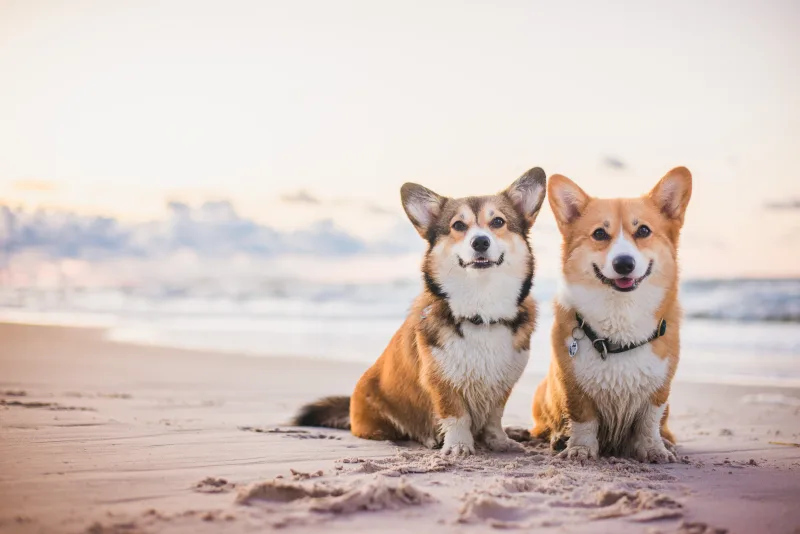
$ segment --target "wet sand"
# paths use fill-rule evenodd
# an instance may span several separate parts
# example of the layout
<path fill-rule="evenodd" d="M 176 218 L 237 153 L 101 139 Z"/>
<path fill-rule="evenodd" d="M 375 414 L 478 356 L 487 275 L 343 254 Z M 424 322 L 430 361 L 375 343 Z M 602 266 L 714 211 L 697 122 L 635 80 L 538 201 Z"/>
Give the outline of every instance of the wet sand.
<path fill-rule="evenodd" d="M 526 442 L 526 454 L 479 454 L 463 461 L 450 461 L 414 445 L 362 441 L 345 432 L 323 429 L 294 429 L 283 425 L 301 403 L 326 394 L 348 394 L 365 365 L 295 358 L 256 358 L 109 343 L 98 330 L 0 324 L 0 532 L 134 533 L 147 532 L 261 532 L 265 530 L 368 532 L 433 531 L 480 532 L 504 528 L 534 529 L 538 532 L 800 533 L 800 394 L 800 390 L 675 383 L 671 400 L 671 425 L 678 438 L 682 463 L 662 466 L 610 459 L 582 466 L 554 459 L 542 444 Z M 505 425 L 530 427 L 530 400 L 539 377 L 526 375 L 510 397 Z"/>

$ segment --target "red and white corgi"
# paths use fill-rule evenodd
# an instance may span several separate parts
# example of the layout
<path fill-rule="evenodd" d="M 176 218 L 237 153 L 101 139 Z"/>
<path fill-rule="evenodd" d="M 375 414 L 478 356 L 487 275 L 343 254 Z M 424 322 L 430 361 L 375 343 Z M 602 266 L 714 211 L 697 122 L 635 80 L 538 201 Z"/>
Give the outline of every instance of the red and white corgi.
<path fill-rule="evenodd" d="M 416 230 L 429 243 L 423 264 L 424 290 L 411 307 L 409 315 L 378 360 L 359 380 L 351 397 L 329 397 L 303 407 L 293 423 L 299 426 L 319 426 L 348 429 L 358 437 L 379 440 L 415 440 L 431 448 L 441 445 L 443 455 L 465 456 L 474 452 L 477 439 L 494 451 L 522 450 L 519 444 L 508 438 L 500 423 L 508 396 L 528 363 L 530 338 L 536 318 L 536 307 L 530 294 L 534 272 L 534 256 L 527 236 L 538 214 L 546 192 L 546 177 L 541 168 L 532 168 L 507 189 L 495 195 L 463 198 L 445 198 L 422 186 L 408 183 L 401 188 L 402 205 Z"/>
<path fill-rule="evenodd" d="M 548 375 L 538 388 L 533 401 L 534 437 L 549 439 L 554 450 L 563 449 L 561 457 L 580 460 L 595 459 L 600 455 L 631 456 L 640 460 L 659 463 L 675 461 L 674 438 L 667 426 L 669 389 L 679 361 L 678 242 L 692 188 L 691 173 L 680 166 L 668 172 L 648 194 L 638 198 L 606 199 L 592 198 L 565 176 L 555 175 L 549 179 L 548 197 L 563 239 L 562 261 L 563 279 L 555 303 L 555 322 L 552 332 L 553 355 Z"/>

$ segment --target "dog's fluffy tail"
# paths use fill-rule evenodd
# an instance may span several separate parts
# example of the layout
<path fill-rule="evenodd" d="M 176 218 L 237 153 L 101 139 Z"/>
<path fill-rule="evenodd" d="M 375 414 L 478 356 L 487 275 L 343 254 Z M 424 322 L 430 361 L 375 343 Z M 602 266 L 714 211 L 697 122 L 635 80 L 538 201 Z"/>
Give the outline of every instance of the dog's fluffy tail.
<path fill-rule="evenodd" d="M 293 426 L 325 427 L 330 428 L 350 430 L 350 397 L 344 396 L 332 396 L 323 398 L 307 405 L 303 406 L 292 421 Z"/>

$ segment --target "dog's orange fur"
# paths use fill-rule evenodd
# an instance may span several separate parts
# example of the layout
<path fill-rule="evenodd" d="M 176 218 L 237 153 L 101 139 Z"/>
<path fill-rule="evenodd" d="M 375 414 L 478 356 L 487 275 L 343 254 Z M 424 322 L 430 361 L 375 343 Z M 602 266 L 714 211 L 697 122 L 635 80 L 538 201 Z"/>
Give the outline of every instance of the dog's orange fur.
<path fill-rule="evenodd" d="M 584 395 L 576 381 L 572 368 L 572 360 L 563 344 L 563 339 L 569 336 L 573 328 L 577 325 L 574 312 L 556 306 L 555 322 L 551 338 L 554 359 L 544 380 L 538 386 L 534 396 L 532 411 L 535 425 L 531 431 L 533 437 L 550 440 L 554 444 L 561 438 L 567 437 L 568 431 L 567 425 L 570 421 L 585 422 L 597 415 L 592 400 Z M 671 382 L 677 368 L 679 357 L 679 332 L 677 328 L 670 328 L 666 335 L 652 342 L 654 352 L 669 362 L 668 380 L 664 386 L 652 395 L 651 403 L 655 405 L 661 405 L 668 401 Z M 668 324 L 677 326 L 681 313 L 679 307 L 673 302 L 664 305 L 662 316 L 667 320 Z M 676 443 L 675 437 L 668 427 L 669 406 L 667 407 L 661 421 L 661 431 L 662 437 L 672 443 Z"/>
<path fill-rule="evenodd" d="M 575 284 L 598 284 L 594 274 L 586 269 L 593 259 L 603 257 L 612 242 L 593 240 L 591 236 L 595 229 L 604 225 L 611 229 L 622 229 L 631 241 L 636 230 L 635 222 L 649 226 L 652 231 L 651 237 L 637 241 L 636 246 L 658 262 L 658 268 L 645 283 L 655 284 L 666 289 L 664 297 L 655 314 L 654 322 L 663 317 L 669 324 L 665 335 L 651 342 L 653 353 L 668 363 L 664 384 L 649 396 L 653 406 L 663 406 L 669 397 L 671 381 L 678 365 L 680 340 L 679 326 L 681 311 L 677 301 L 678 289 L 677 252 L 680 232 L 691 193 L 691 175 L 687 169 L 680 167 L 669 172 L 651 192 L 639 198 L 627 199 L 593 199 L 567 178 L 557 175 L 550 177 L 547 195 L 563 238 L 562 260 L 565 282 Z M 532 411 L 535 423 L 532 433 L 536 438 L 549 439 L 555 449 L 568 437 L 570 423 L 585 423 L 599 418 L 598 401 L 587 394 L 578 382 L 575 371 L 575 361 L 569 354 L 564 340 L 569 338 L 577 325 L 576 310 L 556 304 L 552 336 L 553 356 L 548 374 L 535 391 Z M 667 425 L 669 411 L 667 405 L 660 422 L 661 437 L 671 444 L 676 440 Z"/>
<path fill-rule="evenodd" d="M 356 386 L 351 399 L 351 430 L 354 435 L 362 438 L 381 440 L 395 440 L 406 439 L 411 436 L 429 436 L 428 445 L 433 446 L 436 440 L 435 431 L 438 419 L 463 416 L 466 408 L 461 393 L 443 378 L 420 326 L 423 309 L 432 304 L 434 308 L 428 312 L 426 321 L 437 316 L 440 304 L 423 295 L 413 306 L 408 317 L 377 361 L 361 377 Z M 519 350 L 527 346 L 534 327 L 536 308 L 534 301 L 529 297 L 520 308 L 531 318 L 515 335 L 515 347 Z M 394 422 L 401 422 L 406 432 L 400 432 Z M 442 329 L 441 335 L 451 336 Z M 438 325 L 433 325 L 432 329 L 439 330 Z M 505 394 L 506 399 L 510 392 L 509 388 Z"/>
<path fill-rule="evenodd" d="M 417 184 L 407 184 L 400 190 L 404 207 L 414 227 L 429 244 L 422 267 L 425 288 L 414 303 L 406 319 L 375 363 L 360 378 L 351 397 L 330 397 L 304 407 L 294 422 L 299 425 L 349 428 L 356 437 L 378 440 L 413 439 L 431 448 L 443 442 L 443 453 L 460 455 L 474 453 L 474 442 L 481 439 L 491 450 L 512 450 L 520 446 L 508 438 L 500 425 L 503 408 L 513 386 L 525 367 L 537 310 L 530 293 L 535 262 L 527 237 L 545 197 L 546 182 L 543 170 L 534 167 L 501 193 L 484 197 L 445 198 Z M 484 258 L 475 248 L 475 236 L 488 239 Z M 474 266 L 477 261 L 488 262 L 490 266 Z"/>
<path fill-rule="evenodd" d="M 443 345 L 456 335 L 446 302 L 436 297 L 427 289 L 414 303 L 408 317 L 374 365 L 368 369 L 358 382 L 351 398 L 350 420 L 352 433 L 361 438 L 381 440 L 418 439 L 432 447 L 438 439 L 438 421 L 450 417 L 459 418 L 466 414 L 467 409 L 462 392 L 445 378 L 431 352 L 431 340 L 435 339 L 437 345 Z M 458 220 L 490 230 L 499 239 L 509 239 L 514 228 L 515 208 L 509 200 L 501 195 L 485 198 L 477 219 L 469 208 L 465 199 L 451 200 L 450 213 L 444 214 L 447 226 Z M 514 345 L 517 350 L 527 349 L 534 326 L 536 314 L 535 302 L 528 296 L 520 305 L 518 311 L 527 318 L 514 335 Z M 442 247 L 436 254 L 449 255 L 453 247 L 463 241 L 464 233 L 451 232 L 439 240 Z M 498 229 L 489 228 L 489 221 L 498 215 L 511 222 Z M 523 224 L 530 225 L 535 221 L 535 214 Z M 510 387 L 504 394 L 503 405 L 510 392 Z M 432 263 L 430 255 L 426 262 Z"/>

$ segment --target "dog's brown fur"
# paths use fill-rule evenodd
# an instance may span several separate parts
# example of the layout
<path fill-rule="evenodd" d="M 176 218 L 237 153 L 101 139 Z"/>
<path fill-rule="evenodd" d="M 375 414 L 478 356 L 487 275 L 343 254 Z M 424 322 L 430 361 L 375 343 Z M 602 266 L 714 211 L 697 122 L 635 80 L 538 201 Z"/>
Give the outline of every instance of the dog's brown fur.
<path fill-rule="evenodd" d="M 349 419 L 346 415 L 347 397 L 337 397 L 306 406 L 294 422 L 299 425 L 349 428 L 356 437 L 378 440 L 416 440 L 431 448 L 445 441 L 445 453 L 470 454 L 472 445 L 467 438 L 449 444 L 447 422 L 470 420 L 471 432 L 496 450 L 515 449 L 517 444 L 496 432 L 500 416 L 517 376 L 492 386 L 483 383 L 481 375 L 456 381 L 444 366 L 452 364 L 441 356 L 473 335 L 509 336 L 509 360 L 518 353 L 527 355 L 536 316 L 536 307 L 530 295 L 534 263 L 527 237 L 539 211 L 545 192 L 545 177 L 540 168 L 530 170 L 505 191 L 493 196 L 453 199 L 442 197 L 418 185 L 406 183 L 401 191 L 404 208 L 418 232 L 430 244 L 423 263 L 424 290 L 413 304 L 408 316 L 383 353 L 359 380 L 349 401 Z M 488 277 L 507 276 L 513 282 L 518 277 L 507 316 L 494 316 L 485 309 L 475 309 L 468 315 L 459 315 L 453 299 L 454 288 L 447 289 L 452 270 L 465 270 L 469 267 L 452 266 L 452 257 L 463 249 L 467 234 L 458 223 L 476 231 L 491 232 L 492 239 L 506 248 L 497 266 L 465 274 L 467 289 Z M 497 216 L 506 221 L 500 228 L 491 227 Z M 489 425 L 489 418 L 496 418 L 497 426 Z"/>
<path fill-rule="evenodd" d="M 611 240 L 598 241 L 591 238 L 596 228 L 606 228 L 616 234 L 621 228 L 627 238 L 648 258 L 652 258 L 657 266 L 644 283 L 663 289 L 663 297 L 652 318 L 653 325 L 663 317 L 667 322 L 666 334 L 649 343 L 655 357 L 668 362 L 663 377 L 653 378 L 652 390 L 627 392 L 601 391 L 590 386 L 593 380 L 597 383 L 602 379 L 589 376 L 593 371 L 584 371 L 580 382 L 576 365 L 597 365 L 597 375 L 608 371 L 607 365 L 627 365 L 624 371 L 639 372 L 635 360 L 625 362 L 619 358 L 647 358 L 626 353 L 608 356 L 608 362 L 587 361 L 570 357 L 567 344 L 577 323 L 576 310 L 585 318 L 587 313 L 572 302 L 559 301 L 555 307 L 555 321 L 552 333 L 553 359 L 547 376 L 534 395 L 532 436 L 550 440 L 553 449 L 568 449 L 561 453 L 570 458 L 595 458 L 599 454 L 633 455 L 642 460 L 659 461 L 675 460 L 673 452 L 664 453 L 656 444 L 637 445 L 635 425 L 642 424 L 640 415 L 634 415 L 629 428 L 622 429 L 626 442 L 611 438 L 609 428 L 618 422 L 608 420 L 626 413 L 627 407 L 606 405 L 611 402 L 634 402 L 639 392 L 647 395 L 652 406 L 665 408 L 660 419 L 660 433 L 668 449 L 676 440 L 667 425 L 670 385 L 678 364 L 680 338 L 679 327 L 681 312 L 677 299 L 678 293 L 677 252 L 680 232 L 691 193 L 691 175 L 687 169 L 680 167 L 669 172 L 649 194 L 633 199 L 593 199 L 567 178 L 557 175 L 550 178 L 548 197 L 563 237 L 562 261 L 565 284 L 600 291 L 602 283 L 588 266 L 594 261 L 602 261 L 610 248 Z M 574 425 L 585 425 L 598 422 L 598 449 L 570 440 L 570 428 Z M 642 287 L 630 293 L 618 294 L 608 288 L 608 300 L 617 299 L 609 308 L 636 304 L 635 300 Z M 653 232 L 648 238 L 634 237 L 638 225 L 647 225 Z M 602 327 L 602 316 L 595 326 Z M 650 385 L 650 378 L 641 379 Z"/>

